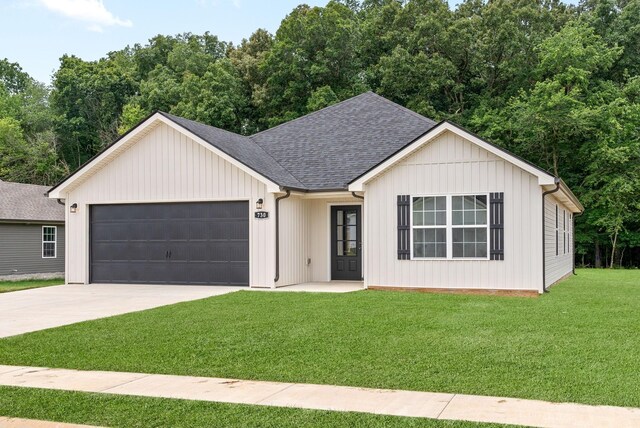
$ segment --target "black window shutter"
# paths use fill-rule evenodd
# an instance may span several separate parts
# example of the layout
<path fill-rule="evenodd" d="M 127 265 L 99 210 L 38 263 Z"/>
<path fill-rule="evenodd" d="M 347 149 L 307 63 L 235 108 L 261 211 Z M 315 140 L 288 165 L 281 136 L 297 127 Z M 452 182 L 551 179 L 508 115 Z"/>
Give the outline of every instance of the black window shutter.
<path fill-rule="evenodd" d="M 399 260 L 409 260 L 410 258 L 409 238 L 410 230 L 410 195 L 397 195 L 397 252 Z"/>
<path fill-rule="evenodd" d="M 498 192 L 496 193 L 490 193 L 490 260 L 504 260 L 504 192 Z"/>

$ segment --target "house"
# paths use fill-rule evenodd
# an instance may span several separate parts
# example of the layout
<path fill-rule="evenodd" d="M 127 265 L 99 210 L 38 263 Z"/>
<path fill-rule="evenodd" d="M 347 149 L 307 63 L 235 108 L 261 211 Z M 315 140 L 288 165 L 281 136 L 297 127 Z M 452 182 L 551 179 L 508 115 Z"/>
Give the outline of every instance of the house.
<path fill-rule="evenodd" d="M 277 287 L 307 282 L 361 280 L 366 288 L 458 289 L 511 293 L 538 293 L 573 272 L 573 216 L 584 208 L 561 179 L 449 122 L 436 122 L 369 92 L 248 137 L 161 112 L 154 113 L 49 191 L 49 197 L 67 201 L 67 283 L 151 283 L 244 285 L 252 287 Z"/>
<path fill-rule="evenodd" d="M 9 279 L 18 279 L 34 277 L 62 277 L 64 270 L 65 248 L 64 207 L 55 200 L 45 197 L 49 187 L 27 184 L 8 182 L 0 180 L 0 280 Z"/>

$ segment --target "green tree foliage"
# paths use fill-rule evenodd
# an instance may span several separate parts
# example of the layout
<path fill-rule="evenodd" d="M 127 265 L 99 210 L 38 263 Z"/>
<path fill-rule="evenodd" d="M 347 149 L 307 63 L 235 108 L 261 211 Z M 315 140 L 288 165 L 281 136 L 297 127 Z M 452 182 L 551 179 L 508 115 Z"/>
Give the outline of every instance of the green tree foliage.
<path fill-rule="evenodd" d="M 608 266 L 640 265 L 640 142 L 640 0 L 582 0 L 576 7 L 557 0 L 464 0 L 453 10 L 446 0 L 333 0 L 323 7 L 297 6 L 284 19 L 274 36 L 260 28 L 236 47 L 210 34 L 155 35 L 147 44 L 130 46 L 91 63 L 72 56 L 63 56 L 50 89 L 30 79 L 16 64 L 0 61 L 0 150 L 4 154 L 0 167 L 1 178 L 48 183 L 61 176 L 65 163 L 75 168 L 155 110 L 162 110 L 247 135 L 371 90 L 434 119 L 448 118 L 564 178 L 588 209 L 577 221 L 576 247 L 581 261 L 592 265 L 602 258 Z"/>

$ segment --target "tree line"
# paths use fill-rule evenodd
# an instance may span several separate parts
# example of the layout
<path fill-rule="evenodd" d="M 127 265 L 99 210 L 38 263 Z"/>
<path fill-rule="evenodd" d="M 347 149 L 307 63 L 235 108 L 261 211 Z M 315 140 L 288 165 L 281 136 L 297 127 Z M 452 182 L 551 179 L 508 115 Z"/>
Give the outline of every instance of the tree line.
<path fill-rule="evenodd" d="M 366 91 L 373 91 L 432 119 L 449 119 L 564 178 L 586 207 L 584 215 L 577 218 L 576 243 L 577 263 L 592 266 L 640 266 L 640 0 L 582 0 L 576 7 L 557 0 L 466 0 L 452 10 L 445 0 L 332 0 L 324 7 L 298 6 L 287 15 L 274 35 L 260 28 L 236 46 L 211 34 L 156 35 L 145 44 L 137 44 L 108 54 L 96 62 L 64 54 L 49 86 L 34 80 L 15 63 L 0 61 L 0 179 L 50 185 L 71 172 L 154 110 L 161 110 L 243 134 L 252 134 Z"/>

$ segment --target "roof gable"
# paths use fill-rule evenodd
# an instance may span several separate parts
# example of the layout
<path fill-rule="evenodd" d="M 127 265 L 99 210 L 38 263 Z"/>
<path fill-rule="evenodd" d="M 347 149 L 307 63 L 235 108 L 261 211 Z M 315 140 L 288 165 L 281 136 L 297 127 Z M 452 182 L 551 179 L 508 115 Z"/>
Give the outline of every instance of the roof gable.
<path fill-rule="evenodd" d="M 505 150 L 486 141 L 457 125 L 447 121 L 443 121 L 415 140 L 391 156 L 385 159 L 349 183 L 349 191 L 362 191 L 365 184 L 417 151 L 443 133 L 448 131 L 459 135 L 472 143 L 530 173 L 538 178 L 539 185 L 546 185 L 555 184 L 556 178 L 551 174 L 523 159 Z"/>

